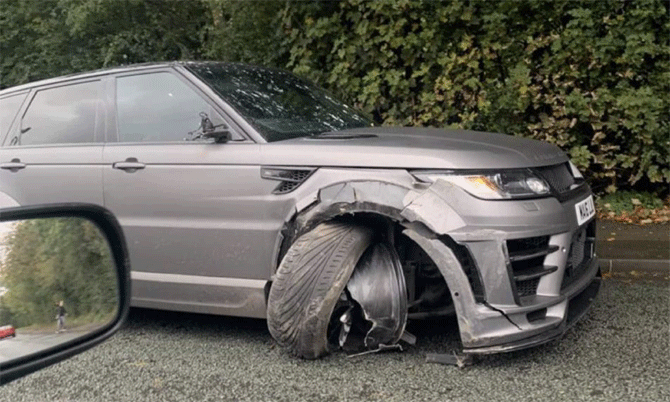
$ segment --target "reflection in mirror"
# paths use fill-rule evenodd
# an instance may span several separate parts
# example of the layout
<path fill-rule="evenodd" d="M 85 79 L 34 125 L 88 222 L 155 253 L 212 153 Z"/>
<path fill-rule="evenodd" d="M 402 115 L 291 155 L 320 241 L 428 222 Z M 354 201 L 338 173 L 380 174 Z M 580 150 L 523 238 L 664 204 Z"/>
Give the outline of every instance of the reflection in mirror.
<path fill-rule="evenodd" d="M 69 341 L 95 331 L 112 322 L 117 315 L 119 300 L 114 262 L 105 235 L 91 222 L 82 218 L 49 218 L 4 222 L 0 222 L 0 363 L 16 359 Z"/>

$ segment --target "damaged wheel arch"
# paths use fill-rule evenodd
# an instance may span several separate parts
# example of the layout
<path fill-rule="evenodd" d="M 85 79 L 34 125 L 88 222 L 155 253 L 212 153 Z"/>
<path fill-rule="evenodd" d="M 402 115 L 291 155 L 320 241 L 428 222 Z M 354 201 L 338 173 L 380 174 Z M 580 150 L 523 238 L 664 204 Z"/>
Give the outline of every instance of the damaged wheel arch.
<path fill-rule="evenodd" d="M 365 317 L 370 327 L 366 329 L 366 347 L 373 348 L 385 343 L 397 343 L 403 332 L 407 316 L 407 297 L 402 266 L 393 245 L 393 229 L 406 230 L 434 240 L 443 235 L 435 233 L 437 226 L 444 230 L 457 227 L 463 223 L 444 200 L 422 183 L 416 189 L 385 182 L 367 181 L 354 181 L 331 185 L 320 190 L 317 197 L 311 202 L 303 202 L 304 208 L 295 214 L 284 230 L 284 244 L 280 253 L 282 260 L 271 289 L 268 301 L 268 323 L 271 332 L 280 345 L 287 347 L 295 354 L 309 358 L 316 358 L 328 352 L 328 328 L 323 329 L 323 324 L 344 300 L 336 300 L 320 311 L 319 326 L 310 328 L 320 331 L 318 345 L 306 352 L 283 339 L 282 332 L 295 334 L 306 329 L 306 325 L 297 330 L 299 323 L 288 324 L 286 319 L 279 317 L 281 308 L 278 304 L 288 288 L 286 262 L 297 259 L 295 249 L 306 249 L 305 242 L 310 243 L 317 241 L 310 234 L 314 231 L 321 231 L 324 225 L 351 225 L 355 227 L 365 224 L 387 234 L 377 236 L 387 240 L 386 250 L 378 246 L 378 253 L 394 254 L 395 262 L 381 264 L 388 266 L 398 265 L 398 268 L 382 271 L 371 269 L 375 274 L 364 279 L 350 267 L 344 268 L 346 279 L 340 278 L 333 293 L 351 298 L 349 302 L 357 305 L 359 309 L 349 308 L 335 312 L 334 323 L 344 328 L 350 325 L 351 314 L 358 312 Z M 360 285 L 381 273 L 387 274 L 395 272 L 395 279 L 385 278 L 387 291 L 394 280 L 403 286 L 392 289 L 394 300 L 400 301 L 394 309 L 387 296 L 367 299 L 359 291 L 367 285 Z M 421 216 L 431 211 L 442 218 L 432 220 L 431 228 Z M 342 344 L 342 329 L 337 337 Z M 377 303 L 381 300 L 387 300 L 382 307 Z M 347 286 L 349 275 L 352 281 L 351 286 Z M 442 277 L 448 289 L 447 277 Z M 379 331 L 386 336 L 374 335 Z M 445 218 L 445 212 L 452 215 Z M 276 293 L 271 290 L 277 286 Z"/>
<path fill-rule="evenodd" d="M 386 180 L 356 180 L 334 183 L 318 189 L 297 201 L 295 210 L 287 219 L 281 231 L 275 260 L 278 267 L 289 246 L 298 238 L 324 222 L 356 214 L 367 214 L 381 217 L 406 228 L 410 228 L 423 235 L 432 238 L 464 226 L 464 222 L 447 201 L 450 195 L 455 190 L 451 184 L 440 181 L 430 185 L 416 181 L 406 171 L 404 175 L 390 177 Z"/>
<path fill-rule="evenodd" d="M 448 202 L 452 192 L 457 191 L 451 184 L 441 181 L 431 184 L 422 183 L 406 177 L 404 183 L 398 184 L 389 181 L 359 180 L 334 183 L 320 189 L 314 194 L 296 203 L 297 207 L 294 215 L 295 231 L 298 235 L 312 229 L 319 223 L 333 218 L 339 215 L 364 212 L 379 214 L 400 223 L 407 224 L 422 223 L 436 235 L 444 234 L 464 226 L 464 222 Z"/>

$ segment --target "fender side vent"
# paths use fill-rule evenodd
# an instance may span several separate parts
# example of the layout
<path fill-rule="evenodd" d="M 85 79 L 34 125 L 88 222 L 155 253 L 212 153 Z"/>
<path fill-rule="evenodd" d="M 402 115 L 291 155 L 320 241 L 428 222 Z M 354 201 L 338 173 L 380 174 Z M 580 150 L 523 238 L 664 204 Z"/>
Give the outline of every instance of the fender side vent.
<path fill-rule="evenodd" d="M 276 188 L 271 192 L 274 194 L 285 194 L 294 190 L 307 180 L 316 169 L 317 168 L 289 167 L 261 167 L 261 177 L 264 179 L 278 181 L 280 182 Z"/>

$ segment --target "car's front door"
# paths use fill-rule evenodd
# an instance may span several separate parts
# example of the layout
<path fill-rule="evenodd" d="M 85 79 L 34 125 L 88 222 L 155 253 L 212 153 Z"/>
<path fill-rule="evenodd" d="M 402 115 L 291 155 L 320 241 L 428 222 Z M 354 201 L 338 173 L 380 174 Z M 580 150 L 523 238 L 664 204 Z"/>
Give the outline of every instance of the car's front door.
<path fill-rule="evenodd" d="M 11 129 L 0 152 L 0 200 L 15 202 L 20 205 L 27 205 L 68 202 L 84 202 L 102 205 L 102 171 L 103 127 L 106 111 L 102 100 L 103 86 L 101 79 L 91 79 L 84 81 L 57 84 L 34 90 L 24 102 L 27 106 L 22 106 L 19 114 L 12 119 Z"/>
<path fill-rule="evenodd" d="M 109 126 L 119 141 L 107 144 L 104 150 L 104 203 L 119 219 L 128 241 L 133 281 L 133 305 L 157 308 L 262 317 L 265 310 L 263 289 L 272 268 L 271 259 L 278 229 L 267 224 L 267 212 L 262 209 L 263 200 L 276 184 L 260 179 L 259 145 L 245 138 L 238 132 L 233 132 L 233 140 L 225 143 L 215 143 L 205 140 L 187 141 L 190 132 L 199 128 L 204 112 L 215 125 L 226 124 L 235 131 L 209 99 L 179 73 L 168 69 L 147 73 L 118 76 L 113 89 L 117 119 Z"/>

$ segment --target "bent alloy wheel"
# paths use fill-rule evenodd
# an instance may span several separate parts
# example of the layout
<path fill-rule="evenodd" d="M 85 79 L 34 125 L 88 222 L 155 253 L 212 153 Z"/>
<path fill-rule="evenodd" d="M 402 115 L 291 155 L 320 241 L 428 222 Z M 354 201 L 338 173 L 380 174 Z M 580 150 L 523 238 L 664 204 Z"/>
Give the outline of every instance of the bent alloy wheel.
<path fill-rule="evenodd" d="M 377 349 L 381 346 L 397 343 L 403 333 L 407 317 L 407 297 L 402 267 L 395 251 L 388 245 L 381 243 L 372 243 L 373 235 L 371 229 L 350 224 L 329 222 L 320 225 L 300 238 L 291 246 L 279 267 L 268 298 L 268 327 L 272 336 L 280 345 L 299 357 L 310 359 L 318 358 L 337 348 L 352 352 Z"/>

